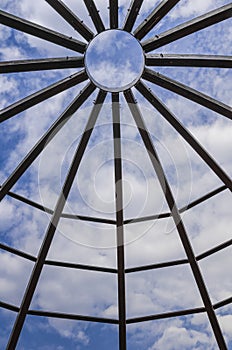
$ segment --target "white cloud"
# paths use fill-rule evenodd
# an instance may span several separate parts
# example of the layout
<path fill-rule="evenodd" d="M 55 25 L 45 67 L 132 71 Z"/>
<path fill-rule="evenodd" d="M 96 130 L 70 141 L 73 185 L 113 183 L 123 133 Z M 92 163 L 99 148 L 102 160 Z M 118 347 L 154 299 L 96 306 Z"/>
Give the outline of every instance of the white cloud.
<path fill-rule="evenodd" d="M 228 337 L 231 342 L 232 339 L 232 331 L 231 327 L 232 317 L 231 313 L 230 315 L 228 314 L 229 315 L 219 316 L 219 320 L 225 333 Z"/>
<path fill-rule="evenodd" d="M 177 18 L 184 18 L 192 16 L 199 16 L 205 13 L 206 12 L 213 10 L 219 7 L 229 3 L 229 1 L 223 0 L 206 0 L 203 2 L 200 0 L 195 0 L 194 3 L 190 0 L 184 0 L 178 5 L 176 7 L 172 13 L 172 17 L 176 19 Z"/>
<path fill-rule="evenodd" d="M 195 331 L 191 331 L 185 328 L 175 327 L 173 326 L 166 329 L 163 335 L 149 350 L 156 350 L 160 349 L 173 350 L 177 350 L 181 348 L 186 349 L 193 350 L 214 349 L 208 346 L 209 340 L 206 334 Z"/>
<path fill-rule="evenodd" d="M 84 346 L 88 345 L 90 340 L 88 336 L 82 331 L 79 331 L 77 334 L 77 338 Z"/>
<path fill-rule="evenodd" d="M 17 96 L 18 94 L 18 84 L 16 79 L 2 75 L 0 77 L 1 92 L 3 95 L 4 96 L 6 94 L 13 96 Z M 5 106 L 2 102 L 1 104 L 1 108 L 4 108 Z M 7 103 L 6 99 L 5 102 L 6 103 Z"/>
<path fill-rule="evenodd" d="M 28 281 L 32 268 L 32 264 L 29 262 L 17 257 L 10 254 L 1 252 L 0 255 L 0 286 L 1 300 L 14 305 L 19 305 Z"/>

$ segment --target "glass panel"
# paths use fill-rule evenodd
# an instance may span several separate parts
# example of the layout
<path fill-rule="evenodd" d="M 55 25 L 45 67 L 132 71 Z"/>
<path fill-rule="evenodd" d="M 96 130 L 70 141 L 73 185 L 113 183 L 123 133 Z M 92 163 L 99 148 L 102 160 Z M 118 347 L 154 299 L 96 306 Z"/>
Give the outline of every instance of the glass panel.
<path fill-rule="evenodd" d="M 196 349 L 201 350 L 218 350 L 218 348 L 206 314 L 202 313 L 189 316 L 172 318 L 165 320 L 159 320 L 128 325 L 128 350 L 138 350 L 142 349 L 157 350 L 161 349 L 170 350 L 177 350 L 181 349 L 190 350 Z"/>
<path fill-rule="evenodd" d="M 163 313 L 167 312 L 193 308 L 202 306 L 202 302 L 194 279 L 190 269 L 188 266 L 179 266 L 177 267 L 172 267 L 149 271 L 145 271 L 127 274 L 126 278 L 127 288 L 127 318 L 137 317 Z"/>
<path fill-rule="evenodd" d="M 110 318 L 117 318 L 117 275 L 100 272 L 85 271 L 66 268 L 45 266 L 43 270 L 36 292 L 34 296 L 32 308 L 35 309 L 41 309 L 46 311 L 50 311 L 67 313 L 80 314 L 86 316 L 94 316 Z"/>
<path fill-rule="evenodd" d="M 23 329 L 17 349 L 21 350 L 29 348 L 33 350 L 62 350 L 66 349 L 75 350 L 79 349 L 94 350 L 100 348 L 104 350 L 110 349 L 114 350 L 118 350 L 118 332 L 116 325 L 97 324 L 93 323 L 54 319 L 35 316 L 28 316 L 26 319 L 25 326 Z"/>

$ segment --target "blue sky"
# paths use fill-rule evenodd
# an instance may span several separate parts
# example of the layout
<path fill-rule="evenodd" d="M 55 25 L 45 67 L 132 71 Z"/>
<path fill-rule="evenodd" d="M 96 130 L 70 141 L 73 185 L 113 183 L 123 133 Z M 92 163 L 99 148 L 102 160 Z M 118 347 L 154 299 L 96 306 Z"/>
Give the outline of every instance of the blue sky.
<path fill-rule="evenodd" d="M 32 302 L 31 308 L 113 318 L 117 318 L 117 298 L 116 275 L 45 267 Z M 112 123 L 110 98 L 108 94 L 70 194 L 64 212 L 115 219 Z M 157 149 L 179 207 L 222 185 L 217 177 L 149 103 L 133 88 L 136 98 Z M 38 202 L 49 208 L 54 208 L 68 168 L 97 94 L 97 89 L 75 114 L 13 188 L 15 192 Z M 150 314 L 203 306 L 191 272 L 187 265 L 173 268 L 130 274 L 126 277 L 127 299 L 127 318 Z M 122 134 L 124 209 L 125 218 L 134 218 L 167 211 L 167 205 L 152 167 L 127 105 L 121 93 L 120 102 Z M 30 316 L 26 320 L 17 350 L 69 350 L 118 349 L 118 336 L 117 327 L 90 323 L 39 318 Z M 1 124 L 0 145 L 0 183 L 3 183 L 19 162 L 86 84 L 84 82 L 37 105 Z M 202 314 L 171 319 L 149 322 L 128 326 L 128 350 L 178 350 L 216 350 L 217 346 L 206 315 Z M 117 268 L 114 225 L 98 224 L 61 219 L 48 258 L 71 262 Z M 231 124 L 228 119 L 194 103 L 152 84 L 145 82 L 180 120 L 198 139 L 227 173 L 231 176 Z M 184 258 L 185 254 L 171 219 L 144 222 L 125 226 L 125 241 L 126 267 L 143 265 Z M 183 214 L 183 220 L 188 232 L 196 255 L 219 244 L 231 239 L 231 197 L 229 191 L 224 191 L 215 197 Z M 19 202 L 8 196 L 1 203 L 0 241 L 36 256 L 49 220 L 49 215 Z M 152 69 L 201 91 L 231 106 L 231 74 L 228 69 L 184 68 L 168 68 L 152 67 Z M 0 61 L 37 58 L 75 56 L 75 52 L 40 40 L 0 25 Z M 231 56 L 231 19 L 165 46 L 153 53 L 219 54 Z M 57 71 L 22 73 L 0 75 L 0 108 L 4 108 L 16 101 L 78 71 L 78 68 Z M 0 301 L 19 306 L 32 268 L 33 264 L 9 253 L 0 251 Z M 1 0 L 1 9 L 81 40 L 80 36 L 43 0 L 31 1 Z M 213 303 L 231 297 L 232 283 L 230 276 L 231 256 L 231 246 L 199 263 Z M 158 25 L 146 38 L 155 35 L 203 13 L 229 3 L 225 0 L 214 0 L 196 1 L 182 0 Z M 232 309 L 231 305 L 217 310 L 219 322 L 227 339 L 228 349 L 232 349 Z M 5 348 L 15 316 L 13 312 L 0 310 L 0 349 Z M 83 1 L 67 0 L 66 4 L 96 33 Z M 119 50 L 114 58 L 115 67 L 104 71 L 101 65 L 95 68 L 105 83 L 113 82 L 109 72 L 117 74 L 118 64 L 123 58 Z M 135 27 L 145 18 L 159 1 L 145 0 L 136 23 Z M 107 29 L 109 21 L 106 0 L 98 0 L 96 3 Z M 130 1 L 120 0 L 120 24 L 123 23 Z M 125 75 L 129 76 L 134 66 L 130 63 L 125 70 Z M 111 57 L 106 64 L 112 64 Z"/>

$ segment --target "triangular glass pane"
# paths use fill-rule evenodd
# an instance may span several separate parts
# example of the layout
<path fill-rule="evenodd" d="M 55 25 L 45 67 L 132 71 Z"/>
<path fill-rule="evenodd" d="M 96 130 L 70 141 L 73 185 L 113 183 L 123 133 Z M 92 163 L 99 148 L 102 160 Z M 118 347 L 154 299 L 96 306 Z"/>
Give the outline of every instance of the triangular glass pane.
<path fill-rule="evenodd" d="M 114 155 L 112 135 L 112 118 L 111 103 L 106 100 L 106 102 L 103 106 L 97 121 L 82 159 L 67 202 L 63 211 L 74 214 L 90 215 L 88 216 L 107 218 L 115 220 L 115 216 L 114 163 Z M 73 153 L 80 139 L 78 138 L 77 142 L 70 143 L 70 147 L 67 151 L 63 160 L 64 165 L 67 159 L 70 159 L 70 153 Z M 85 110 L 85 121 L 86 121 L 91 112 L 92 107 Z"/>
<path fill-rule="evenodd" d="M 167 177 L 172 188 L 176 202 L 180 208 L 186 205 L 194 199 L 201 196 L 224 184 L 205 162 L 172 126 L 150 105 L 150 119 L 148 118 L 149 114 L 146 112 L 146 120 L 148 120 L 149 129 L 156 145 L 159 156 Z M 199 130 L 204 134 L 207 139 L 207 127 L 203 122 L 201 118 L 198 124 L 194 125 L 195 123 L 191 121 L 192 115 L 190 106 L 186 109 L 188 113 L 183 113 L 180 105 L 176 99 L 168 99 L 165 103 L 166 93 L 162 93 L 163 89 L 155 87 L 154 92 L 158 92 L 158 98 L 161 98 L 172 113 L 183 123 L 183 117 L 185 126 L 193 135 L 197 139 L 194 133 L 194 129 Z M 223 163 L 219 160 L 218 164 L 223 169 L 228 162 L 228 156 L 224 155 L 226 159 Z M 208 151 L 203 138 L 197 141 L 206 151 Z M 190 112 L 190 118 L 186 120 L 187 117 Z M 210 156 L 214 159 L 214 153 Z"/>
<path fill-rule="evenodd" d="M 125 219 L 134 219 L 150 215 L 160 214 L 160 213 L 169 211 L 166 202 L 165 198 L 155 171 L 153 167 L 147 150 L 140 135 L 136 125 L 130 112 L 127 105 L 126 106 L 123 102 L 121 116 L 122 114 L 122 147 L 123 169 L 123 183 L 124 205 L 124 213 Z M 144 114 L 146 116 L 145 123 L 147 123 L 147 109 Z"/>

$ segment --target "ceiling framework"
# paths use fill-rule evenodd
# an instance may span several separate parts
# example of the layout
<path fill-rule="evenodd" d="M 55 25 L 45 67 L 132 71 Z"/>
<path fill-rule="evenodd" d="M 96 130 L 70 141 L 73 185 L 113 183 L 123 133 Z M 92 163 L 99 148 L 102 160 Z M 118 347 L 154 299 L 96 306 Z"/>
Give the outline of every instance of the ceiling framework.
<path fill-rule="evenodd" d="M 84 56 L 87 46 L 85 40 L 90 43 L 95 35 L 107 29 L 93 0 L 83 0 L 97 33 L 95 33 L 86 25 L 60 0 L 45 0 L 49 5 L 83 37 L 82 42 L 0 10 L 0 23 L 17 30 L 75 51 L 79 56 L 71 57 L 49 58 L 0 62 L 0 72 L 5 74 L 59 69 L 82 68 L 82 70 L 32 94 L 8 106 L 0 111 L 0 122 L 3 122 L 64 91 L 86 81 L 86 85 L 23 159 L 0 187 L 0 200 L 8 196 L 48 214 L 51 218 L 37 257 L 1 243 L 0 249 L 33 262 L 34 266 L 20 306 L 0 301 L 0 307 L 18 314 L 6 350 L 12 350 L 16 348 L 27 315 L 119 325 L 119 350 L 127 350 L 127 325 L 142 322 L 203 313 L 207 315 L 218 346 L 222 350 L 228 349 L 215 310 L 232 303 L 232 297 L 212 303 L 204 279 L 198 264 L 199 261 L 232 245 L 231 239 L 196 256 L 192 247 L 188 234 L 181 217 L 182 213 L 204 202 L 224 191 L 232 191 L 232 183 L 230 177 L 200 143 L 145 83 L 146 81 L 179 95 L 227 118 L 232 119 L 232 110 L 229 106 L 183 84 L 155 71 L 150 67 L 183 67 L 232 68 L 232 57 L 215 55 L 155 54 L 150 52 L 167 44 L 232 17 L 232 4 L 221 7 L 146 40 L 141 43 L 145 53 L 145 68 L 141 78 L 135 85 L 136 89 L 182 137 L 211 169 L 221 182 L 221 186 L 186 205 L 182 208 L 178 208 L 169 183 L 143 117 L 143 113 L 135 99 L 132 89 L 121 92 L 107 92 L 100 89 L 90 80 L 85 69 Z M 118 319 L 36 310 L 31 309 L 31 302 L 44 266 L 57 266 L 67 269 L 76 269 L 102 272 L 116 275 L 118 288 Z M 114 147 L 114 172 L 116 213 L 115 220 L 79 215 L 68 214 L 63 211 L 74 180 L 107 94 L 111 94 L 112 110 L 112 124 Z M 98 93 L 66 177 L 54 210 L 53 210 L 11 191 L 26 171 L 75 113 L 92 95 L 97 88 Z M 169 207 L 169 211 L 148 216 L 124 219 L 123 203 L 121 137 L 120 97 L 125 99 L 147 151 Z M 191 269 L 203 303 L 201 307 L 126 319 L 126 297 L 125 276 L 132 273 L 165 268 L 179 265 L 188 265 Z M 57 226 L 61 218 L 101 223 L 116 227 L 117 247 L 117 269 L 49 260 L 47 256 L 55 234 Z M 124 233 L 125 225 L 159 219 L 172 217 L 187 258 L 125 269 Z M 132 33 L 138 40 L 142 40 L 180 1 L 176 0 L 162 0 L 142 23 L 135 28 L 135 23 L 144 0 L 132 0 L 122 27 L 119 28 L 119 7 L 118 0 L 109 0 L 108 4 L 110 29 L 121 29 Z"/>

